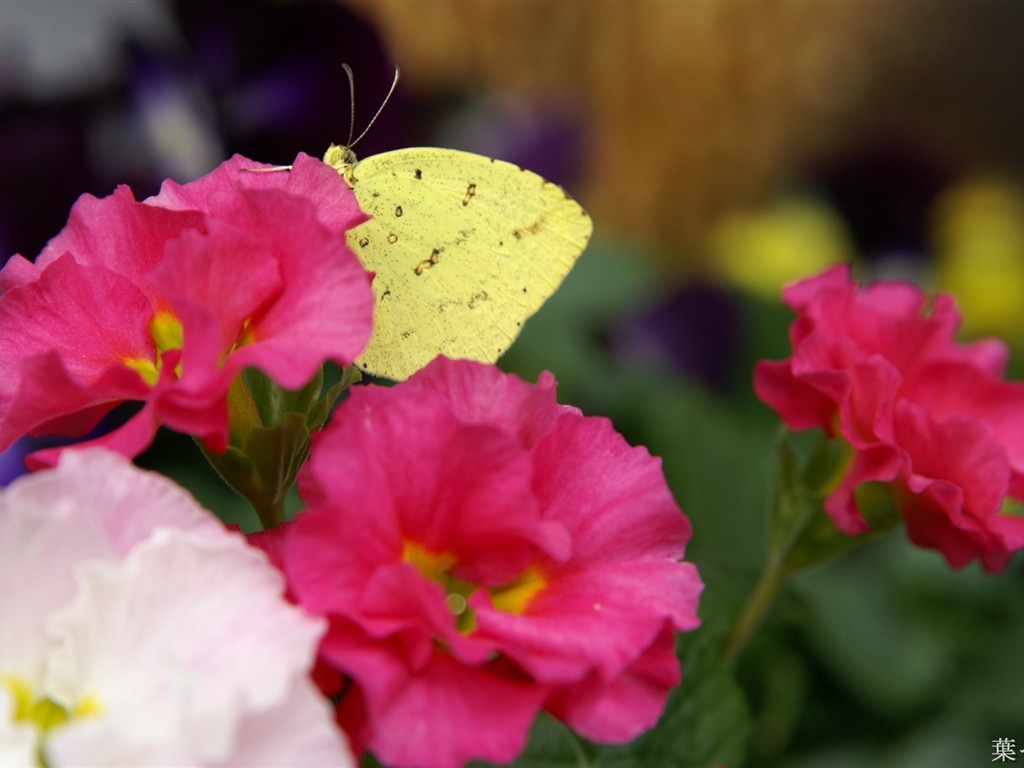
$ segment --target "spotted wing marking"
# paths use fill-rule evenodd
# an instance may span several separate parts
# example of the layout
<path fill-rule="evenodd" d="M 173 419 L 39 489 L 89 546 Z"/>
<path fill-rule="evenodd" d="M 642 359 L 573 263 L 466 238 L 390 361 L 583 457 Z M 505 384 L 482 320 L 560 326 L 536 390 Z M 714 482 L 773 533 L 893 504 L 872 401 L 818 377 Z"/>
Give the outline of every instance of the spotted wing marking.
<path fill-rule="evenodd" d="M 422 275 L 424 271 L 438 264 L 440 255 L 443 251 L 443 249 L 434 248 L 429 258 L 420 262 L 414 269 L 414 271 L 417 276 Z"/>

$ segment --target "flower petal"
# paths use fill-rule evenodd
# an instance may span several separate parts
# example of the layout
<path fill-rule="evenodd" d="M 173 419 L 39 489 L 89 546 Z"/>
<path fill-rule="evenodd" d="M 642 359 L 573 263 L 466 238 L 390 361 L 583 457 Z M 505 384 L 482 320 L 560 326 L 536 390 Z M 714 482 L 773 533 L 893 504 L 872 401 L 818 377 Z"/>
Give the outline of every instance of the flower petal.
<path fill-rule="evenodd" d="M 260 190 L 283 190 L 289 194 L 312 201 L 316 207 L 317 218 L 329 229 L 340 234 L 368 219 L 367 215 L 362 211 L 352 190 L 338 172 L 318 159 L 299 153 L 290 171 L 275 171 L 273 166 L 235 155 L 220 166 L 217 171 L 184 185 L 168 180 L 162 184 L 159 194 L 144 201 L 149 205 L 172 210 L 207 210 L 220 219 L 230 207 L 237 188 Z"/>
<path fill-rule="evenodd" d="M 471 603 L 478 611 L 479 632 L 538 680 L 561 683 L 580 681 L 593 669 L 605 682 L 615 679 L 647 649 L 668 623 L 683 632 L 694 629 L 701 624 L 696 612 L 703 585 L 692 564 L 638 560 L 620 563 L 602 562 L 551 576 L 546 587 L 535 596 L 521 615 L 491 609 L 480 597 Z"/>
<path fill-rule="evenodd" d="M 293 683 L 309 668 L 322 625 L 281 600 L 282 581 L 260 553 L 246 546 L 239 536 L 195 537 L 181 530 L 157 529 L 150 538 L 134 547 L 119 566 L 94 562 L 81 563 L 77 571 L 80 590 L 72 605 L 52 616 L 49 629 L 59 645 L 49 656 L 48 689 L 61 701 L 76 702 L 92 695 L 103 709 L 102 725 L 83 718 L 54 733 L 50 744 L 58 762 L 137 759 L 137 745 L 145 745 L 147 763 L 173 755 L 189 756 L 192 761 L 211 762 L 225 760 L 236 751 L 239 728 L 249 714 L 277 710 L 291 700 Z M 329 714 L 325 706 L 319 709 L 320 728 L 330 733 Z M 290 733 L 277 727 L 276 737 L 287 743 Z M 129 753 L 120 757 L 115 750 L 126 745 Z M 301 759 L 301 753 L 292 751 L 292 760 Z"/>
<path fill-rule="evenodd" d="M 333 625 L 322 646 L 322 653 L 348 670 L 361 683 L 370 736 L 368 746 L 384 764 L 422 768 L 460 768 L 473 759 L 499 763 L 511 762 L 524 748 L 530 726 L 549 690 L 522 679 L 511 666 L 499 660 L 480 668 L 463 666 L 442 651 L 435 651 L 416 676 L 410 677 L 399 657 L 390 651 L 389 643 L 368 639 L 353 625 Z"/>
<path fill-rule="evenodd" d="M 129 280 L 109 270 L 82 267 L 67 255 L 46 268 L 37 281 L 4 293 L 0 302 L 0 355 L 5 361 L 4 375 L 0 377 L 0 451 L 15 439 L 46 424 L 57 430 L 63 425 L 78 434 L 90 427 L 118 401 L 143 397 L 148 389 L 139 374 L 125 366 L 128 359 L 153 359 L 156 353 L 144 321 L 126 322 L 126 318 L 147 318 L 151 312 L 149 301 Z M 75 415 L 90 408 L 88 420 Z"/>
<path fill-rule="evenodd" d="M 593 674 L 583 681 L 560 689 L 550 699 L 545 708 L 585 737 L 597 741 L 609 743 L 623 743 L 633 739 L 656 724 L 663 712 L 665 699 L 671 689 L 679 684 L 681 677 L 675 650 L 675 633 L 666 626 L 651 645 L 613 681 L 604 681 Z"/>
<path fill-rule="evenodd" d="M 666 559 L 675 562 L 683 557 L 692 529 L 668 488 L 661 470 L 661 462 L 644 448 L 630 446 L 607 419 L 564 413 L 534 449 L 535 489 L 546 519 L 557 521 L 567 527 L 572 539 L 572 562 Z"/>

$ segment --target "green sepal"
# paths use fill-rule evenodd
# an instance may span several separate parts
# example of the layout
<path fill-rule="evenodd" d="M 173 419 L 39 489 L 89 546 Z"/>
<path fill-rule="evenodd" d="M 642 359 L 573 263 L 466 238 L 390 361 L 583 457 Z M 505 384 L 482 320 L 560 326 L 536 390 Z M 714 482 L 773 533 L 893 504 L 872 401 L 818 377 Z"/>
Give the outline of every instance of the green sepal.
<path fill-rule="evenodd" d="M 312 435 L 325 424 L 335 403 L 345 389 L 361 377 L 356 368 L 345 368 L 337 381 L 324 392 L 325 375 L 323 369 L 305 386 L 296 390 L 284 390 L 259 370 L 246 369 L 233 384 L 229 400 L 231 423 L 231 441 L 226 451 L 218 453 L 203 449 L 209 461 L 229 486 L 251 502 L 265 529 L 281 523 L 286 520 L 286 500 L 301 467 L 308 457 Z"/>
<path fill-rule="evenodd" d="M 791 573 L 815 566 L 870 544 L 897 526 L 901 519 L 892 501 L 889 489 L 881 483 L 864 483 L 856 492 L 858 507 L 872 529 L 862 534 L 853 535 L 840 531 L 824 508 L 824 503 L 847 471 L 853 459 L 853 450 L 843 439 L 833 439 L 820 432 L 808 434 L 811 444 L 802 459 L 794 435 L 786 431 L 778 441 L 778 485 L 770 519 L 770 559 Z"/>

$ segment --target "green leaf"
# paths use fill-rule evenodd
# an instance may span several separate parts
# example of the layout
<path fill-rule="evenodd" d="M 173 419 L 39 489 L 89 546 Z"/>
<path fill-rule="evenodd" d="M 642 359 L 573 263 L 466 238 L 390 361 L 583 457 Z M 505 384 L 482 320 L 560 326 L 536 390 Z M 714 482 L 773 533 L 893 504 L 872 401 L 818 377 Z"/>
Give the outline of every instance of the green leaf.
<path fill-rule="evenodd" d="M 683 674 L 683 683 L 672 692 L 665 713 L 656 728 L 629 745 L 620 749 L 634 759 L 633 763 L 613 763 L 618 765 L 653 766 L 672 766 L 676 768 L 712 768 L 718 765 L 739 766 L 745 758 L 751 725 L 749 709 L 744 695 L 735 679 L 733 667 L 722 658 L 721 649 L 726 628 L 720 622 L 710 623 L 693 633 L 683 636 L 681 643 Z M 716 609 L 707 606 L 701 615 L 710 616 Z M 602 761 L 601 766 L 614 764 Z"/>

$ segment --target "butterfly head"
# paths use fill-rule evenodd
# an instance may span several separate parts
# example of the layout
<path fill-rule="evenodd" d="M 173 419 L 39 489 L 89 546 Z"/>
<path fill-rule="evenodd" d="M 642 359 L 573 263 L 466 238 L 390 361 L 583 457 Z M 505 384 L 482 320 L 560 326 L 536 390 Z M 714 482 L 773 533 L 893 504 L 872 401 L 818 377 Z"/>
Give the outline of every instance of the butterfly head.
<path fill-rule="evenodd" d="M 343 175 L 348 183 L 352 185 L 354 181 L 353 171 L 358 161 L 354 151 L 348 146 L 337 144 L 331 144 L 328 148 L 323 157 L 323 162 L 329 165 L 339 173 Z"/>

